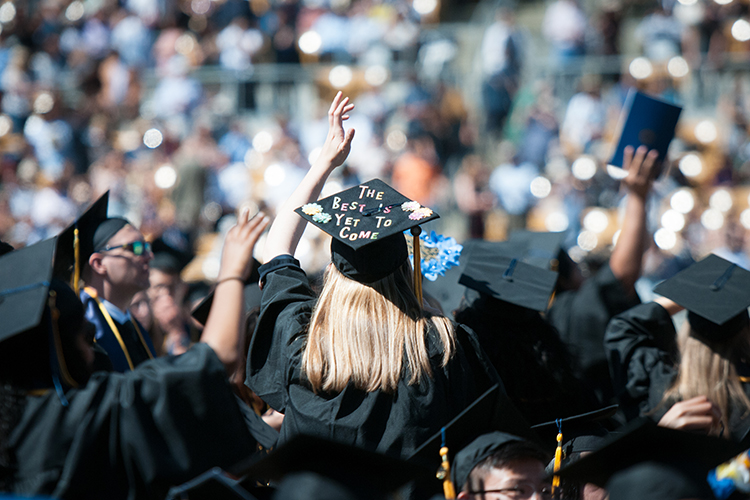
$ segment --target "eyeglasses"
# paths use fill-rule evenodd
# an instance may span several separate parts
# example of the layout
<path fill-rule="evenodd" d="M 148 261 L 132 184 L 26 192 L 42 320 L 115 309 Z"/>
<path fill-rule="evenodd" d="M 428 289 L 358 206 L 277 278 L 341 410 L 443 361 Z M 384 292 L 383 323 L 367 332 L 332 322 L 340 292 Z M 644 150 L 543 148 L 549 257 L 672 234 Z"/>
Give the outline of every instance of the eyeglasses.
<path fill-rule="evenodd" d="M 150 243 L 142 241 L 135 241 L 127 244 L 112 246 L 107 246 L 98 252 L 104 252 L 116 249 L 121 248 L 132 253 L 136 256 L 141 256 L 145 253 L 152 253 L 152 247 Z"/>
<path fill-rule="evenodd" d="M 549 500 L 553 499 L 551 486 L 544 486 L 540 491 L 528 484 L 522 484 L 513 487 L 489 490 L 470 491 L 470 493 L 475 495 L 493 493 L 500 494 L 513 500 L 521 500 L 530 499 L 534 494 L 538 492 L 540 497 L 544 500 Z"/>

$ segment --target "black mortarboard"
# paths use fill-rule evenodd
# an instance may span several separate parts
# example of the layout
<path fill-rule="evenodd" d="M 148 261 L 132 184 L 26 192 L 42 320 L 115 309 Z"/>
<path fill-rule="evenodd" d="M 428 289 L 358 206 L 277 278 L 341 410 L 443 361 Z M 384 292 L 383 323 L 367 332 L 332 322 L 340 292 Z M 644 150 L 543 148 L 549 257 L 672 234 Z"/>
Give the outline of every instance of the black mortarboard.
<path fill-rule="evenodd" d="M 474 467 L 489 457 L 497 452 L 504 446 L 512 442 L 519 442 L 524 440 L 517 436 L 498 431 L 494 431 L 479 436 L 457 453 L 453 461 L 451 470 L 452 478 L 457 490 L 460 491 L 469 478 L 470 474 Z"/>
<path fill-rule="evenodd" d="M 6 242 L 0 241 L 0 256 L 4 255 L 14 250 L 14 247 Z"/>
<path fill-rule="evenodd" d="M 649 150 L 654 149 L 659 152 L 658 161 L 664 161 L 670 143 L 674 136 L 676 127 L 682 108 L 675 105 L 633 90 L 632 89 L 628 96 L 622 112 L 624 122 L 616 150 L 609 164 L 618 167 L 623 167 L 623 154 L 626 146 L 631 146 L 635 149 L 642 145 L 647 146 Z"/>
<path fill-rule="evenodd" d="M 14 251 L 0 257 L 0 322 L 3 326 L 0 330 L 0 342 L 4 341 L 32 329 L 38 325 L 43 317 L 44 310 L 48 300 L 48 291 L 51 283 L 55 251 L 57 243 L 56 239 L 52 238 Z"/>
<path fill-rule="evenodd" d="M 246 280 L 244 288 L 244 303 L 245 301 L 244 312 L 249 313 L 253 308 L 260 306 L 261 295 L 261 291 L 258 284 L 260 277 L 259 271 L 260 264 L 257 260 L 253 259 L 252 271 L 250 277 Z M 207 320 L 214 297 L 214 291 L 211 291 L 191 312 L 192 317 L 204 326 Z"/>
<path fill-rule="evenodd" d="M 559 256 L 566 233 L 562 232 L 537 232 L 526 230 L 518 230 L 511 233 L 508 241 L 516 244 L 523 245 L 524 249 L 522 262 L 546 269 L 557 271 L 559 263 Z"/>
<path fill-rule="evenodd" d="M 127 225 L 132 225 L 129 221 L 123 218 L 107 218 L 98 225 L 93 236 L 93 251 L 99 251 L 104 249 L 111 238 L 124 227 Z"/>
<path fill-rule="evenodd" d="M 297 209 L 298 214 L 332 236 L 331 249 L 332 261 L 338 270 L 351 279 L 364 283 L 372 283 L 389 275 L 399 268 L 409 257 L 403 231 L 440 217 L 430 209 L 405 197 L 379 179 L 374 179 Z"/>
<path fill-rule="evenodd" d="M 604 488 L 613 475 L 634 465 L 646 462 L 655 462 L 672 465 L 679 464 L 701 470 L 704 479 L 708 471 L 743 451 L 742 444 L 728 440 L 701 434 L 660 427 L 652 419 L 644 418 L 632 422 L 622 429 L 620 433 L 614 434 L 597 450 L 560 470 L 559 477 L 583 483 L 593 483 Z"/>
<path fill-rule="evenodd" d="M 240 486 L 238 481 L 229 477 L 224 471 L 216 467 L 181 485 L 170 488 L 165 500 L 255 500 L 255 497 Z"/>
<path fill-rule="evenodd" d="M 107 220 L 107 216 L 109 192 L 107 192 L 97 200 L 79 217 L 73 223 L 60 233 L 57 238 L 58 244 L 54 267 L 54 276 L 71 284 L 75 290 L 82 269 L 95 249 L 93 241 L 95 233 L 102 222 Z"/>
<path fill-rule="evenodd" d="M 480 396 L 469 406 L 449 422 L 442 429 L 422 444 L 412 455 L 409 460 L 427 465 L 432 464 L 435 470 L 439 464 L 441 448 L 447 447 L 450 455 L 454 456 L 479 435 L 495 431 L 500 431 L 531 440 L 539 439 L 501 387 L 496 384 Z M 435 490 L 439 488 L 438 481 L 432 480 Z M 460 488 L 463 483 L 456 483 L 455 487 Z"/>
<path fill-rule="evenodd" d="M 750 272 L 716 255 L 712 254 L 656 286 L 654 292 L 669 298 L 689 311 L 688 319 L 693 330 L 708 340 L 717 340 L 727 338 L 737 333 L 749 323 L 747 309 L 750 304 Z"/>
<path fill-rule="evenodd" d="M 302 472 L 309 472 L 329 478 L 369 497 L 377 498 L 397 489 L 406 483 L 424 475 L 429 475 L 429 470 L 418 464 L 408 462 L 401 459 L 354 446 L 317 437 L 305 435 L 296 435 L 261 459 L 251 458 L 249 463 L 240 463 L 235 468 L 236 473 L 264 482 L 268 480 L 278 481 L 291 474 Z"/>
<path fill-rule="evenodd" d="M 152 251 L 154 256 L 149 263 L 150 269 L 157 269 L 172 274 L 178 274 L 189 264 L 193 257 L 188 239 L 177 230 L 169 230 L 156 239 L 152 243 Z"/>
<path fill-rule="evenodd" d="M 472 246 L 464 272 L 460 278 L 459 283 L 467 287 L 506 302 L 537 311 L 545 311 L 557 281 L 558 274 L 553 271 L 525 263 L 523 259 L 525 245 L 507 242 L 482 242 Z"/>

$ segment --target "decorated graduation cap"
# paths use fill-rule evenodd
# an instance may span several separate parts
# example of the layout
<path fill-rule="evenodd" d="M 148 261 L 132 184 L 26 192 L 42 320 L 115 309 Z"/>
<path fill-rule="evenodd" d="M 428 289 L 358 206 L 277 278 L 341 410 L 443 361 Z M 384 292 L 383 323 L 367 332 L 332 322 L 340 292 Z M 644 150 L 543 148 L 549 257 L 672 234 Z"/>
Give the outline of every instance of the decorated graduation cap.
<path fill-rule="evenodd" d="M 593 451 L 601 446 L 609 434 L 608 430 L 601 422 L 612 417 L 618 411 L 618 405 L 612 405 L 597 410 L 567 417 L 548 422 L 537 424 L 531 427 L 546 441 L 553 442 L 553 436 L 557 443 L 555 454 L 549 473 L 554 474 L 553 481 L 553 490 L 561 485 L 557 473 L 563 465 L 571 463 L 579 458 L 581 453 Z"/>
<path fill-rule="evenodd" d="M 408 250 L 403 232 L 410 229 L 413 235 L 420 235 L 419 225 L 440 217 L 433 210 L 405 197 L 378 178 L 295 209 L 298 214 L 332 236 L 331 248 L 332 262 L 340 272 L 349 278 L 362 283 L 372 283 L 389 275 L 399 268 L 408 258 Z M 415 260 L 421 260 L 419 245 L 414 245 Z M 421 293 L 421 279 L 415 280 L 415 290 Z M 419 266 L 415 266 L 415 277 L 421 276 Z"/>
<path fill-rule="evenodd" d="M 94 237 L 100 225 L 107 220 L 109 190 L 86 210 L 83 214 L 57 236 L 58 244 L 54 267 L 54 276 L 69 283 L 77 294 L 82 269 L 88 261 L 89 256 L 96 250 L 94 243 Z"/>
<path fill-rule="evenodd" d="M 518 440 L 527 439 L 537 441 L 538 437 L 530 427 L 522 415 L 499 385 L 494 385 L 419 447 L 408 460 L 425 464 L 435 464 L 439 456 L 442 465 L 438 468 L 437 477 L 443 484 L 443 491 L 446 498 L 455 498 L 456 488 L 460 488 L 471 470 L 475 464 L 465 469 L 465 465 L 459 465 L 460 473 L 456 469 L 456 461 L 451 467 L 451 454 L 457 457 L 457 453 L 468 445 L 480 435 L 496 431 L 514 436 Z"/>
<path fill-rule="evenodd" d="M 655 293 L 665 296 L 688 310 L 688 320 L 694 332 L 710 340 L 721 340 L 731 337 L 748 325 L 749 321 L 747 309 L 750 304 L 750 272 L 716 255 L 712 254 L 702 260 L 681 271 L 669 279 L 661 283 L 654 289 Z"/>
<path fill-rule="evenodd" d="M 599 449 L 560 470 L 559 474 L 561 478 L 586 483 L 593 483 L 603 488 L 615 474 L 642 463 L 656 463 L 683 466 L 694 472 L 698 472 L 700 479 L 704 481 L 709 470 L 735 456 L 743 450 L 742 444 L 725 439 L 658 426 L 652 419 L 644 418 L 632 422 L 606 440 Z"/>
<path fill-rule="evenodd" d="M 230 477 L 221 469 L 216 467 L 181 485 L 170 488 L 165 500 L 257 500 L 250 493 L 240 486 L 239 481 Z"/>
<path fill-rule="evenodd" d="M 356 493 L 356 498 L 384 498 L 388 492 L 394 491 L 406 483 L 425 474 L 429 474 L 429 470 L 418 464 L 408 462 L 401 459 L 347 444 L 307 435 L 301 434 L 293 437 L 261 459 L 253 459 L 249 462 L 237 464 L 233 472 L 261 481 L 269 480 L 277 482 L 299 473 L 311 473 L 331 480 Z"/>
<path fill-rule="evenodd" d="M 55 237 L 9 253 L 0 257 L 0 323 L 4 326 L 0 331 L 0 350 L 3 355 L 0 365 L 16 367 L 20 373 L 30 371 L 27 375 L 43 388 L 48 387 L 47 372 L 63 404 L 67 404 L 63 391 L 65 386 L 76 387 L 79 383 L 69 374 L 62 351 L 62 343 L 68 339 L 61 337 L 61 332 L 76 331 L 83 319 L 83 308 L 77 296 L 64 282 L 53 278 L 53 263 L 58 242 Z M 20 380 L 20 384 L 26 384 L 29 380 Z M 12 356 L 12 362 L 5 357 Z"/>
<path fill-rule="evenodd" d="M 258 261 L 253 258 L 252 270 L 250 276 L 246 281 L 244 285 L 244 310 L 245 314 L 249 313 L 253 308 L 260 306 L 261 296 L 261 291 L 258 283 L 260 278 L 259 269 L 261 265 Z M 209 315 L 211 306 L 213 302 L 215 290 L 212 290 L 191 312 L 192 317 L 201 324 L 205 325 Z"/>
<path fill-rule="evenodd" d="M 526 263 L 523 259 L 527 247 L 523 244 L 507 242 L 479 242 L 471 246 L 465 270 L 459 280 L 460 284 L 484 294 L 506 302 L 537 311 L 546 311 L 557 281 L 557 272 Z"/>

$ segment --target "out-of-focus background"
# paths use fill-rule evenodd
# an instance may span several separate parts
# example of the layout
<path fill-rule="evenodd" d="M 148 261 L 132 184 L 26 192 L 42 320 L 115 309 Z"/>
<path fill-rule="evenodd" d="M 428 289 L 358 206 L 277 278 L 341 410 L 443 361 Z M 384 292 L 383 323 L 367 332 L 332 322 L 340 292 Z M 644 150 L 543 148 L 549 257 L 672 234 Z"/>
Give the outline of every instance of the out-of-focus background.
<path fill-rule="evenodd" d="M 358 129 L 349 160 L 327 185 L 328 193 L 378 176 L 443 216 L 431 228 L 462 241 L 470 237 L 501 239 L 513 228 L 566 231 L 571 257 L 583 263 L 605 257 L 617 236 L 622 193 L 605 168 L 628 89 L 637 88 L 685 107 L 668 158 L 669 170 L 656 185 L 649 217 L 654 242 L 647 255 L 646 278 L 654 281 L 712 250 L 750 268 L 744 245 L 750 225 L 750 138 L 747 133 L 750 116 L 750 11 L 747 0 L 567 0 L 514 2 L 447 0 L 0 0 L 0 239 L 18 247 L 58 233 L 97 196 L 110 189 L 110 213 L 128 217 L 151 239 L 160 236 L 197 256 L 182 274 L 189 281 L 215 278 L 222 237 L 238 209 L 246 205 L 272 214 L 309 168 L 327 132 L 326 110 L 336 90 L 343 90 L 357 105 L 347 125 Z M 326 262 L 327 241 L 313 228 L 306 232 L 298 254 L 311 269 Z"/>

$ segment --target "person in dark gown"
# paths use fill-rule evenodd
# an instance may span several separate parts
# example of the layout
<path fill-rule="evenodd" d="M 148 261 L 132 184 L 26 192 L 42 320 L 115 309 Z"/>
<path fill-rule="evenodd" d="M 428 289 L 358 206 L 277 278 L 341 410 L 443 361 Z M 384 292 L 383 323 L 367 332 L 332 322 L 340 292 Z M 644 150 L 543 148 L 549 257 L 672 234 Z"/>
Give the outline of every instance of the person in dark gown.
<path fill-rule="evenodd" d="M 750 372 L 750 329 L 747 308 L 750 303 L 750 273 L 715 255 L 711 255 L 656 287 L 655 292 L 664 295 L 652 302 L 639 305 L 613 318 L 606 331 L 605 344 L 612 372 L 612 377 L 622 410 L 629 420 L 643 415 L 655 419 L 663 426 L 724 435 L 738 441 L 746 438 L 750 429 L 750 384 L 747 377 Z M 678 334 L 671 317 L 684 308 L 688 310 L 687 320 Z"/>
<path fill-rule="evenodd" d="M 129 373 L 91 373 L 93 326 L 84 319 L 84 308 L 75 293 L 63 282 L 52 278 L 52 264 L 56 243 L 54 238 L 0 257 L 0 320 L 5 326 L 0 336 L 0 489 L 23 495 L 50 495 L 61 498 L 164 499 L 169 487 L 183 482 L 215 466 L 229 468 L 252 453 L 258 445 L 249 432 L 227 379 L 238 361 L 243 305 L 242 283 L 248 274 L 253 246 L 268 222 L 262 215 L 250 220 L 246 212 L 227 235 L 216 293 L 217 304 L 210 313 L 201 341 L 181 356 L 148 360 Z"/>
<path fill-rule="evenodd" d="M 280 443 L 302 432 L 405 458 L 486 389 L 500 380 L 480 349 L 473 333 L 424 308 L 415 295 L 403 230 L 435 217 L 425 207 L 410 220 L 401 203 L 409 201 L 377 179 L 320 201 L 318 197 L 329 174 L 346 160 L 354 131 L 342 128 L 352 106 L 339 92 L 329 110 L 329 133 L 318 159 L 288 201 L 282 206 L 269 232 L 264 253 L 266 264 L 261 268 L 262 300 L 258 323 L 249 349 L 246 384 L 274 409 L 285 414 Z M 332 240 L 332 263 L 328 268 L 319 300 L 294 255 L 307 219 L 313 220 L 319 227 L 329 223 L 333 233 L 348 232 L 358 220 L 355 234 L 371 240 L 373 231 L 378 239 L 356 251 L 337 237 Z M 351 226 L 323 211 L 324 207 L 337 206 L 335 199 L 353 209 Z M 351 328 L 326 329 L 326 321 L 338 320 Z M 386 219 L 381 229 L 375 229 L 378 220 Z M 303 219 L 294 210 L 302 205 Z M 352 205 L 349 195 L 360 201 Z"/>
<path fill-rule="evenodd" d="M 548 321 L 556 328 L 576 362 L 577 375 L 590 383 L 602 401 L 609 402 L 613 397 L 606 356 L 602 344 L 605 329 L 610 319 L 616 315 L 640 303 L 634 284 L 641 277 L 643 256 L 647 248 L 647 205 L 654 181 L 660 170 L 657 151 L 642 146 L 634 151 L 632 147 L 626 147 L 623 158 L 623 167 L 627 175 L 620 183 L 626 194 L 624 211 L 620 233 L 611 255 L 606 264 L 588 279 L 583 280 L 580 271 L 567 255 L 561 255 L 559 262 L 560 277 L 554 301 L 547 314 Z"/>

